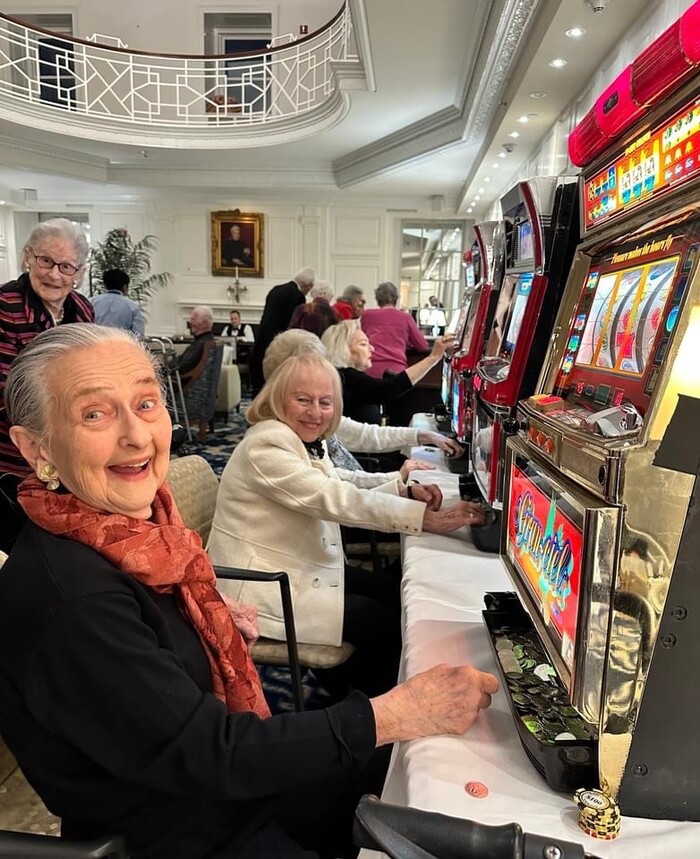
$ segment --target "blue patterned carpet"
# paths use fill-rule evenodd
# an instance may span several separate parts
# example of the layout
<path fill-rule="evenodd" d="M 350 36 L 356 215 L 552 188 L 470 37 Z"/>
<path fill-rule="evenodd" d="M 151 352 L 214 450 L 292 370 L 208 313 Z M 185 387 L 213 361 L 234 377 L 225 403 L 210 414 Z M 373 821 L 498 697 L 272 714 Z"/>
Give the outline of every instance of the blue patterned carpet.
<path fill-rule="evenodd" d="M 177 452 L 178 456 L 195 454 L 206 458 L 219 478 L 237 443 L 243 438 L 247 425 L 244 415 L 250 400 L 246 399 L 241 402 L 240 414 L 234 410 L 230 413 L 228 422 L 224 424 L 220 418 L 216 421 L 214 433 L 209 433 L 206 446 L 196 442 L 183 445 Z M 265 666 L 258 666 L 267 700 L 273 713 L 294 711 L 289 671 L 281 667 Z M 330 700 L 329 696 L 317 683 L 311 671 L 306 671 L 303 680 L 306 709 L 316 709 L 326 707 Z"/>

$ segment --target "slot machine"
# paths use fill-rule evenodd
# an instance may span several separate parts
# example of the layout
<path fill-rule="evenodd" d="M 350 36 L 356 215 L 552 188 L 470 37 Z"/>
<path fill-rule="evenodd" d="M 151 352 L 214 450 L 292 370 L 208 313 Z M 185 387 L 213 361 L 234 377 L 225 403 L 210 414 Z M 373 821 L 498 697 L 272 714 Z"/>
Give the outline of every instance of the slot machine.
<path fill-rule="evenodd" d="M 451 368 L 451 405 L 452 429 L 459 441 L 468 446 L 471 440 L 471 429 L 473 408 L 472 385 L 474 371 L 482 353 L 485 332 L 490 325 L 495 307 L 495 301 L 501 284 L 504 260 L 504 231 L 502 222 L 486 222 L 474 226 L 476 245 L 480 248 L 479 257 L 483 262 L 482 275 L 475 285 L 466 308 L 455 350 L 450 360 Z"/>
<path fill-rule="evenodd" d="M 478 549 L 498 551 L 503 484 L 502 464 L 507 436 L 514 421 L 515 407 L 519 399 L 534 393 L 578 236 L 577 180 L 572 177 L 539 177 L 520 182 L 502 198 L 505 239 L 505 271 L 485 343 L 473 377 L 474 399 L 471 448 L 472 486 L 463 484 L 464 495 L 482 498 L 493 512 L 493 523 L 488 527 L 473 530 L 473 540 Z"/>
<path fill-rule="evenodd" d="M 696 737 L 700 690 L 694 674 L 700 658 L 699 517 L 700 485 L 700 272 L 700 2 L 695 5 L 621 74 L 619 98 L 606 92 L 570 137 L 570 152 L 585 169 L 581 181 L 582 240 L 574 259 L 537 392 L 519 403 L 517 414 L 518 432 L 507 440 L 501 556 L 515 588 L 514 593 L 488 595 L 485 618 L 524 749 L 553 789 L 602 786 L 617 800 L 623 815 L 700 821 L 700 748 Z M 632 102 L 627 87 L 637 96 L 654 79 L 660 88 L 657 96 L 648 95 L 646 112 L 632 104 L 628 128 L 618 117 L 617 144 L 603 148 L 589 129 L 604 107 Z M 679 85 L 655 73 L 659 68 L 676 69 Z"/>
<path fill-rule="evenodd" d="M 476 240 L 471 247 L 463 253 L 463 262 L 465 285 L 459 307 L 455 310 L 445 331 L 445 335 L 455 335 L 455 350 L 461 342 L 472 296 L 477 283 L 481 281 L 481 248 Z M 452 409 L 452 388 L 453 370 L 451 356 L 445 356 L 442 367 L 441 398 L 445 410 L 450 414 Z"/>

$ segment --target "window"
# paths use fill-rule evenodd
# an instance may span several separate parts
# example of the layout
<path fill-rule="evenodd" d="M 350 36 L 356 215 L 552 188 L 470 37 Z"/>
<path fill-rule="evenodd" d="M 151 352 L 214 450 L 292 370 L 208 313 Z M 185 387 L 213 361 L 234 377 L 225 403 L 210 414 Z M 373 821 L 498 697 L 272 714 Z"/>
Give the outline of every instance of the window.
<path fill-rule="evenodd" d="M 438 333 L 434 328 L 443 330 L 459 303 L 463 289 L 462 274 L 462 257 L 464 226 L 463 222 L 451 222 L 438 221 L 417 223 L 407 222 L 402 223 L 401 256 L 401 304 L 412 311 L 422 329 L 427 333 Z"/>
<path fill-rule="evenodd" d="M 40 85 L 40 99 L 49 104 L 70 108 L 75 107 L 76 97 L 75 93 L 74 56 L 71 43 L 59 36 L 73 36 L 73 23 L 71 14 L 21 14 L 17 16 L 29 27 L 36 27 L 54 32 L 57 36 L 43 36 L 38 39 L 38 74 Z"/>

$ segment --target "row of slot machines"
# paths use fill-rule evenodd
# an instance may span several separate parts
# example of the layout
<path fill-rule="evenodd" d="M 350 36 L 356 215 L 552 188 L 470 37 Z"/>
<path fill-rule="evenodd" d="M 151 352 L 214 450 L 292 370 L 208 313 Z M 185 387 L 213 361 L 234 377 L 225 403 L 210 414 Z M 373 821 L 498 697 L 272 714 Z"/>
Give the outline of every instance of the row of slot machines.
<path fill-rule="evenodd" d="M 443 369 L 443 399 L 457 437 L 470 446 L 470 473 L 460 480 L 463 496 L 482 500 L 490 512 L 491 524 L 472 533 L 477 547 L 499 553 L 513 584 L 513 592 L 487 594 L 484 617 L 525 752 L 554 790 L 601 787 L 617 799 L 623 814 L 655 818 L 700 820 L 700 745 L 697 741 L 700 686 L 693 678 L 700 654 L 700 542 L 697 476 L 700 463 L 700 77 L 687 63 L 673 85 L 667 82 L 638 122 L 619 132 L 614 145 L 592 147 L 596 154 L 579 177 L 538 178 L 518 183 L 502 200 L 503 221 L 475 226 L 475 243 L 465 258 L 468 280 L 463 301 L 452 323 L 458 347 Z M 700 3 L 690 8 L 700 21 Z"/>

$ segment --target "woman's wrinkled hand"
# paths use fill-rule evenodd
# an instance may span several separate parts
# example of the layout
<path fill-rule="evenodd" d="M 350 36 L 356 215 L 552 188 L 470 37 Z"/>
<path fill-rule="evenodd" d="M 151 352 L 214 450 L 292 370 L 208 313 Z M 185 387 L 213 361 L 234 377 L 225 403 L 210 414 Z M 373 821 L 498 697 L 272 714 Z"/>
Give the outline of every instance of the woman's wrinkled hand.
<path fill-rule="evenodd" d="M 240 602 L 225 594 L 221 595 L 229 609 L 234 623 L 238 629 L 246 643 L 250 645 L 254 644 L 260 636 L 260 630 L 258 622 L 258 611 L 255 606 Z"/>
<path fill-rule="evenodd" d="M 418 436 L 418 442 L 423 445 L 431 445 L 436 447 L 441 450 L 449 456 L 458 457 L 464 453 L 464 448 L 459 442 L 441 433 L 434 431 L 419 431 Z"/>
<path fill-rule="evenodd" d="M 430 354 L 436 361 L 443 358 L 446 352 L 447 352 L 453 348 L 455 340 L 454 335 L 444 335 L 435 339 Z"/>
<path fill-rule="evenodd" d="M 481 710 L 490 706 L 491 696 L 498 691 L 499 685 L 495 676 L 468 666 L 453 667 L 446 664 L 440 664 L 415 676 L 386 693 L 370 700 L 375 714 L 377 746 L 400 741 L 441 734 L 460 735 L 469 729 Z"/>
<path fill-rule="evenodd" d="M 400 469 L 400 473 L 402 480 L 406 481 L 411 471 L 418 470 L 434 470 L 435 466 L 413 459 L 406 459 Z"/>
<path fill-rule="evenodd" d="M 485 524 L 485 514 L 481 505 L 475 502 L 461 501 L 450 507 L 436 511 L 426 510 L 423 522 L 423 530 L 430 533 L 443 534 L 450 533 L 464 526 L 472 526 L 477 527 Z"/>
<path fill-rule="evenodd" d="M 427 504 L 426 514 L 429 511 L 438 511 L 442 504 L 443 496 L 439 486 L 432 484 L 425 484 L 413 483 L 410 487 L 413 500 L 421 501 Z"/>

